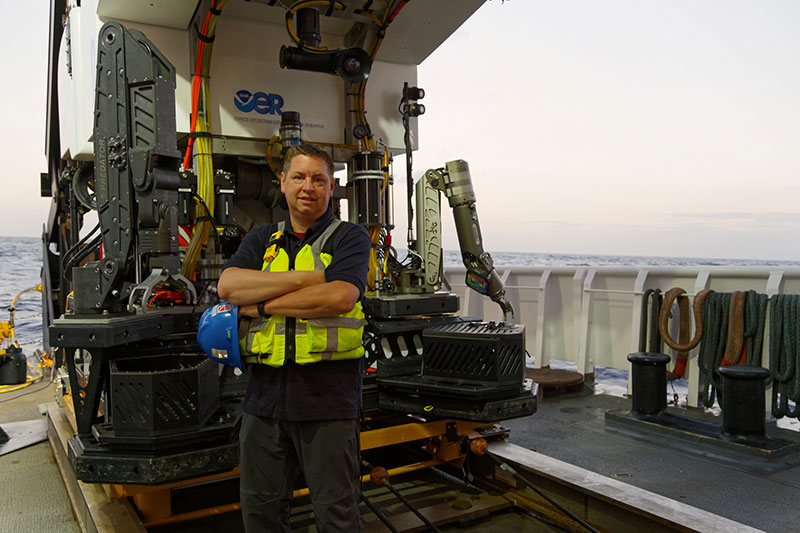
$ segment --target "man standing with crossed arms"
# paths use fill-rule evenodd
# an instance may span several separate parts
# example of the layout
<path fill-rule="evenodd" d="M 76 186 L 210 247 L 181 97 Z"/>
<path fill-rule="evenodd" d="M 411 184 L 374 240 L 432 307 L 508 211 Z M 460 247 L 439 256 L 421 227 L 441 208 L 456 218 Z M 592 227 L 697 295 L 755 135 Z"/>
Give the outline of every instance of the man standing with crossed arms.
<path fill-rule="evenodd" d="M 240 492 L 243 517 L 246 531 L 289 531 L 290 502 L 295 480 L 302 470 L 310 493 L 318 530 L 322 532 L 355 532 L 364 530 L 359 514 L 360 468 L 359 421 L 362 391 L 362 335 L 365 322 L 360 303 L 366 284 L 370 246 L 369 236 L 362 226 L 333 219 L 329 204 L 334 190 L 333 163 L 328 153 L 315 145 L 305 144 L 288 149 L 280 182 L 290 211 L 286 221 L 250 230 L 221 275 L 218 286 L 219 297 L 238 305 L 240 317 L 250 317 L 250 328 L 244 328 L 245 318 L 240 325 L 244 358 L 251 367 L 240 436 L 241 456 Z"/>

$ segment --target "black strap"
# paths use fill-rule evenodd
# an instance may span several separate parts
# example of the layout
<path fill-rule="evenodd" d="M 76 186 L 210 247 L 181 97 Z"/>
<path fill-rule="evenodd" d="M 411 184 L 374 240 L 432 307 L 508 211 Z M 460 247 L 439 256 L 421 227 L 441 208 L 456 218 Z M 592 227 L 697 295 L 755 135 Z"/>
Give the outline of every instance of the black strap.
<path fill-rule="evenodd" d="M 188 135 L 189 138 L 211 138 L 214 136 L 209 132 L 190 132 Z"/>
<path fill-rule="evenodd" d="M 356 10 L 355 13 L 359 14 L 363 12 L 371 13 L 370 8 L 373 2 L 373 0 L 367 0 L 367 1 L 362 8 Z"/>
<path fill-rule="evenodd" d="M 194 27 L 197 37 L 202 41 L 206 43 L 213 43 L 215 38 L 214 36 L 208 37 L 207 36 L 202 34 L 198 28 L 196 24 Z"/>
<path fill-rule="evenodd" d="M 334 11 L 336 2 L 336 0 L 329 0 L 329 6 L 327 11 L 324 16 L 331 16 Z"/>
<path fill-rule="evenodd" d="M 265 303 L 265 301 L 259 301 L 257 305 L 257 309 L 259 316 L 265 318 L 269 316 L 265 311 L 264 307 Z"/>
<path fill-rule="evenodd" d="M 221 15 L 221 11 L 217 9 L 212 5 L 209 9 L 209 12 L 214 15 L 216 16 L 220 16 Z"/>

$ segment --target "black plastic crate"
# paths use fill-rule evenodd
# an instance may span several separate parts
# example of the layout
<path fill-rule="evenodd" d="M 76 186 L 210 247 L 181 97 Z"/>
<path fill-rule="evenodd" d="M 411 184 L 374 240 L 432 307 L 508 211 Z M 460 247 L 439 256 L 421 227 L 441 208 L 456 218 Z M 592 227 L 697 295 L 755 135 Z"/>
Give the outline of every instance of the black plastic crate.
<path fill-rule="evenodd" d="M 206 356 L 158 356 L 112 360 L 110 366 L 112 421 L 115 434 L 119 436 L 155 436 L 172 434 L 195 430 L 204 425 L 219 405 L 219 389 L 218 366 Z"/>
<path fill-rule="evenodd" d="M 524 325 L 472 322 L 471 323 L 438 325 L 427 328 L 423 331 L 423 358 L 422 375 L 427 378 L 436 378 L 481 384 L 522 382 L 524 378 L 525 360 Z"/>

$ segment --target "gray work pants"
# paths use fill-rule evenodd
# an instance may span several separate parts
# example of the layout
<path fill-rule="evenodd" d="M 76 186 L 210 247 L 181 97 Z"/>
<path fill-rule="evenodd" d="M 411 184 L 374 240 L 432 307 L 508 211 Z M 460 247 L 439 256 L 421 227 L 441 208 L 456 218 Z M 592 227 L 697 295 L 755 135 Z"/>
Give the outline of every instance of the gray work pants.
<path fill-rule="evenodd" d="M 361 532 L 363 528 L 359 512 L 360 490 L 360 467 L 359 420 L 337 420 L 290 422 L 267 419 L 244 413 L 240 434 L 241 469 L 240 482 L 240 499 L 246 532 L 290 532 L 290 506 L 294 482 L 302 469 L 309 489 L 317 528 L 320 533 Z"/>

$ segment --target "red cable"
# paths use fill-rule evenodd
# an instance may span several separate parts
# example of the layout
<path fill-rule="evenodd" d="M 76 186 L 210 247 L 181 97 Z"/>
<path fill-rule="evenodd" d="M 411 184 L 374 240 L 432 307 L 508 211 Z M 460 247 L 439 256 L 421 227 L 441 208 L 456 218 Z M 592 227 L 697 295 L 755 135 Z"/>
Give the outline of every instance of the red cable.
<path fill-rule="evenodd" d="M 196 64 L 192 82 L 192 113 L 191 117 L 190 133 L 196 133 L 197 110 L 199 103 L 200 88 L 201 84 L 202 65 L 205 43 L 201 38 L 198 45 Z M 191 155 L 194 138 L 189 137 L 183 163 L 184 168 L 190 168 Z M 212 14 L 209 10 L 206 16 L 200 33 L 203 37 L 207 37 L 208 28 Z M 211 9 L 215 9 L 215 3 L 212 2 Z"/>

